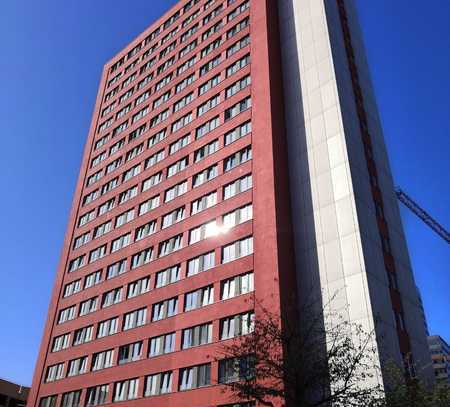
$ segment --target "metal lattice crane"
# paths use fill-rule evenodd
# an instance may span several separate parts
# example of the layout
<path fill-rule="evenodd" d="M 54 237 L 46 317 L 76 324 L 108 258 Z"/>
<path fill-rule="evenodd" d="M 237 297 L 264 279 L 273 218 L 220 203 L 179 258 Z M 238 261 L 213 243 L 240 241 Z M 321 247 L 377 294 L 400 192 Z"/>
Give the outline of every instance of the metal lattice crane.
<path fill-rule="evenodd" d="M 398 199 L 401 202 L 417 216 L 432 229 L 448 243 L 450 243 L 450 235 L 448 231 L 441 225 L 435 220 L 423 209 L 411 198 L 403 191 L 397 187 L 395 191 Z"/>

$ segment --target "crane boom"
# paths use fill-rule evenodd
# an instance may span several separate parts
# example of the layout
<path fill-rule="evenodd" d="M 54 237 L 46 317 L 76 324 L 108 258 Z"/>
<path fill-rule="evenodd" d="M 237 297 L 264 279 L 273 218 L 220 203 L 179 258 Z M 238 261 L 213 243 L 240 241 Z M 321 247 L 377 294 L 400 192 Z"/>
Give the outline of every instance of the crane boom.
<path fill-rule="evenodd" d="M 398 199 L 401 202 L 417 216 L 432 229 L 448 243 L 450 243 L 450 235 L 448 231 L 434 219 L 411 198 L 407 195 L 404 191 L 397 187 L 395 191 Z"/>

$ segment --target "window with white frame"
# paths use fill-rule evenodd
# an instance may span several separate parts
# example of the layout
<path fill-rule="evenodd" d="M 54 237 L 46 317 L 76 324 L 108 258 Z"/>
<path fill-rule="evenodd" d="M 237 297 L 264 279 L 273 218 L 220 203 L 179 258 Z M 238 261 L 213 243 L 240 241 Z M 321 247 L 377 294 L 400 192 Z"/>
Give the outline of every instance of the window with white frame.
<path fill-rule="evenodd" d="M 175 351 L 175 332 L 162 335 L 150 339 L 149 348 L 149 357 L 153 357 L 173 352 Z"/>
<path fill-rule="evenodd" d="M 181 267 L 178 263 L 178 265 L 173 266 L 160 271 L 156 273 L 155 279 L 156 279 L 155 287 L 157 288 L 161 288 L 162 287 L 180 280 L 180 273 Z"/>
<path fill-rule="evenodd" d="M 168 299 L 154 304 L 153 307 L 152 318 L 152 322 L 157 321 L 174 316 L 178 313 L 178 297 L 173 297 L 175 298 Z"/>
<path fill-rule="evenodd" d="M 222 263 L 226 263 L 248 255 L 253 254 L 253 237 L 248 237 L 243 239 L 242 239 L 227 245 L 222 248 Z"/>
<path fill-rule="evenodd" d="M 185 294 L 185 299 L 184 310 L 185 312 L 189 311 L 209 305 L 213 304 L 214 300 L 214 290 L 213 285 L 209 285 L 211 286 L 203 287 Z"/>

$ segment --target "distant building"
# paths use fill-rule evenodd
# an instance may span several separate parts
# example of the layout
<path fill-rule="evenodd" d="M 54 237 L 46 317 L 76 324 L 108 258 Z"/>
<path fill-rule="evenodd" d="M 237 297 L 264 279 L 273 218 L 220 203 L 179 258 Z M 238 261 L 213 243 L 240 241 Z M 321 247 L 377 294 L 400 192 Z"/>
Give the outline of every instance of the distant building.
<path fill-rule="evenodd" d="M 29 387 L 22 386 L 5 380 L 0 379 L 0 407 L 21 407 L 26 405 L 26 401 L 29 393 Z"/>
<path fill-rule="evenodd" d="M 433 363 L 434 372 L 437 383 L 446 382 L 450 384 L 450 347 L 444 339 L 438 335 L 433 335 L 428 337 L 428 342 L 431 355 Z"/>

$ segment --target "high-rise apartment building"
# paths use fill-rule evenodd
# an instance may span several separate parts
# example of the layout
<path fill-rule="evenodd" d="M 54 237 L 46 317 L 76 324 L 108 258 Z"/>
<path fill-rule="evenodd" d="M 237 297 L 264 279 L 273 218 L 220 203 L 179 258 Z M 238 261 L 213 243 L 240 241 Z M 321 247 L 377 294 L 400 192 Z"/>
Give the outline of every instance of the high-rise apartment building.
<path fill-rule="evenodd" d="M 434 373 L 437 383 L 450 385 L 450 347 L 447 343 L 441 336 L 437 335 L 428 336 L 428 342 L 432 360 Z"/>
<path fill-rule="evenodd" d="M 28 406 L 91 406 L 120 403 L 125 406 L 192 407 L 226 406 L 233 402 L 218 383 L 227 378 L 226 364 L 215 361 L 216 345 L 251 330 L 255 307 L 258 302 L 289 319 L 292 298 L 304 298 L 306 292 L 316 292 L 325 299 L 337 292 L 337 307 L 351 320 L 376 329 L 380 365 L 391 357 L 411 370 L 429 363 L 425 331 L 411 269 L 354 8 L 350 0 L 182 0 L 105 65 L 83 159 Z"/>

